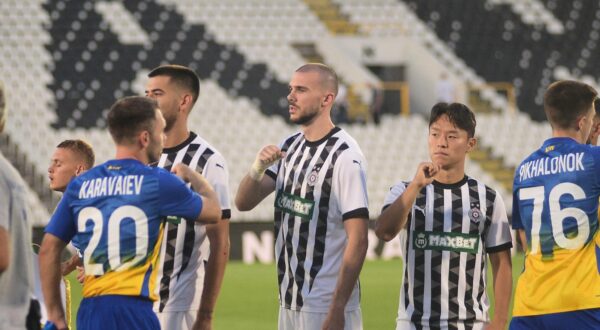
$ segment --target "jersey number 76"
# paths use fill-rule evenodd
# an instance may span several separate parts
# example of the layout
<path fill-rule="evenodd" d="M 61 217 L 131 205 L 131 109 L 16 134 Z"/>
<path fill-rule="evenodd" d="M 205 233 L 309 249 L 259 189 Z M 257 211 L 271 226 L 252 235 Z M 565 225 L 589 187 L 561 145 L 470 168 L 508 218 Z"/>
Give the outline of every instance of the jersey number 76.
<path fill-rule="evenodd" d="M 573 200 L 581 200 L 587 198 L 584 191 L 579 185 L 572 183 L 564 182 L 555 186 L 550 190 L 548 204 L 553 240 L 560 247 L 564 249 L 577 249 L 582 247 L 587 241 L 590 231 L 589 219 L 586 213 L 581 209 L 574 207 L 566 207 L 561 209 L 560 200 L 563 195 L 568 195 L 572 196 Z M 542 222 L 542 214 L 544 206 L 545 190 L 544 186 L 528 187 L 519 190 L 519 200 L 528 200 L 533 199 L 533 206 L 530 251 L 532 255 L 539 253 L 540 243 L 540 233 Z M 577 234 L 572 237 L 567 237 L 563 231 L 563 223 L 566 218 L 571 218 L 575 220 L 577 224 Z"/>

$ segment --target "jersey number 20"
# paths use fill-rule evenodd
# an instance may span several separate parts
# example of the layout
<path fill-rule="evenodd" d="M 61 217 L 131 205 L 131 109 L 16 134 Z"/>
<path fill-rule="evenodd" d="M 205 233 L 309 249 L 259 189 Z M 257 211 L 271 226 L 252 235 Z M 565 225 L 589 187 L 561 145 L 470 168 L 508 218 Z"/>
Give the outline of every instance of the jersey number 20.
<path fill-rule="evenodd" d="M 137 207 L 129 205 L 124 205 L 115 209 L 108 220 L 107 245 L 109 268 L 113 271 L 119 271 L 127 269 L 139 262 L 147 255 L 148 241 L 148 220 L 144 211 Z M 86 275 L 102 275 L 105 273 L 103 265 L 99 263 L 92 263 L 90 260 L 100 241 L 102 235 L 104 223 L 102 213 L 98 208 L 92 207 L 86 207 L 79 212 L 78 221 L 78 227 L 80 232 L 85 230 L 88 220 L 93 221 L 93 230 L 91 238 L 87 246 L 84 251 L 84 262 Z M 121 263 L 120 238 L 120 228 L 121 222 L 125 219 L 135 219 L 134 223 L 136 235 L 135 254 L 134 258 L 126 262 Z"/>
<path fill-rule="evenodd" d="M 575 183 L 560 183 L 550 190 L 548 205 L 553 237 L 556 244 L 560 247 L 566 249 L 577 249 L 583 246 L 587 240 L 590 232 L 589 218 L 583 210 L 573 207 L 560 208 L 560 198 L 564 195 L 571 195 L 574 200 L 586 199 L 586 195 L 583 189 Z M 537 187 L 524 188 L 519 191 L 519 196 L 520 200 L 524 200 L 533 199 L 533 207 L 531 237 L 531 254 L 538 254 L 540 245 L 540 234 L 542 219 L 542 214 L 545 196 L 545 190 L 544 186 L 535 186 Z M 577 235 L 573 237 L 566 237 L 563 231 L 563 221 L 567 218 L 574 218 L 577 222 Z"/>

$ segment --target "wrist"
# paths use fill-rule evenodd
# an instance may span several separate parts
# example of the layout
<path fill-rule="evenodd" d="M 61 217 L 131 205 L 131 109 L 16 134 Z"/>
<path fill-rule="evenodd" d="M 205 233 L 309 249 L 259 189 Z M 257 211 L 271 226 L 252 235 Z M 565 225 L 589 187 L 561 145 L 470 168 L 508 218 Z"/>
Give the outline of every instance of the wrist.
<path fill-rule="evenodd" d="M 263 165 L 261 161 L 257 158 L 254 162 L 249 172 L 249 175 L 253 180 L 258 181 L 262 180 L 262 178 L 267 168 Z"/>
<path fill-rule="evenodd" d="M 200 309 L 198 312 L 198 317 L 204 319 L 212 319 L 213 311 L 211 310 L 204 309 Z"/>

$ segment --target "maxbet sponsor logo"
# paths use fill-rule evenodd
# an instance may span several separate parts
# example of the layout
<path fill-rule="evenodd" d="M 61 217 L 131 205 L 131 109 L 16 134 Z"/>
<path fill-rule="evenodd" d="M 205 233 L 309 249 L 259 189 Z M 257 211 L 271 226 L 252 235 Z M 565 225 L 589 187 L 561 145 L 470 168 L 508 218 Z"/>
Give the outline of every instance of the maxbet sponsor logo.
<path fill-rule="evenodd" d="M 428 232 L 416 231 L 414 234 L 414 238 L 413 245 L 415 249 L 424 250 L 441 250 L 458 252 L 477 253 L 479 242 L 479 236 L 467 234 L 446 232 Z"/>
<path fill-rule="evenodd" d="M 281 210 L 286 213 L 310 220 L 312 217 L 315 202 L 313 201 L 280 191 L 277 195 L 275 202 L 275 207 Z"/>

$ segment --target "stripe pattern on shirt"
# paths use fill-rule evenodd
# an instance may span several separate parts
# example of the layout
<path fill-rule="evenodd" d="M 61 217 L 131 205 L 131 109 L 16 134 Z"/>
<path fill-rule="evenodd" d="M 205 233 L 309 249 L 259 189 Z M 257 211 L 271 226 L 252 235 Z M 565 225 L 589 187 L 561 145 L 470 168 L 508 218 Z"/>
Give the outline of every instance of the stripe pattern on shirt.
<path fill-rule="evenodd" d="M 423 188 L 418 194 L 407 224 L 407 237 L 403 247 L 408 266 L 403 269 L 403 284 L 401 290 L 401 305 L 399 318 L 403 315 L 414 324 L 417 329 L 442 327 L 452 329 L 464 328 L 469 330 L 475 322 L 483 320 L 489 307 L 485 293 L 485 277 L 486 273 L 485 256 L 485 234 L 490 224 L 494 209 L 495 191 L 474 179 L 468 178 L 464 185 L 448 188 L 431 184 Z M 415 247 L 415 233 L 426 232 L 478 235 L 479 240 L 477 253 L 451 250 L 421 249 Z M 479 211 L 483 215 L 478 218 L 472 214 Z"/>

